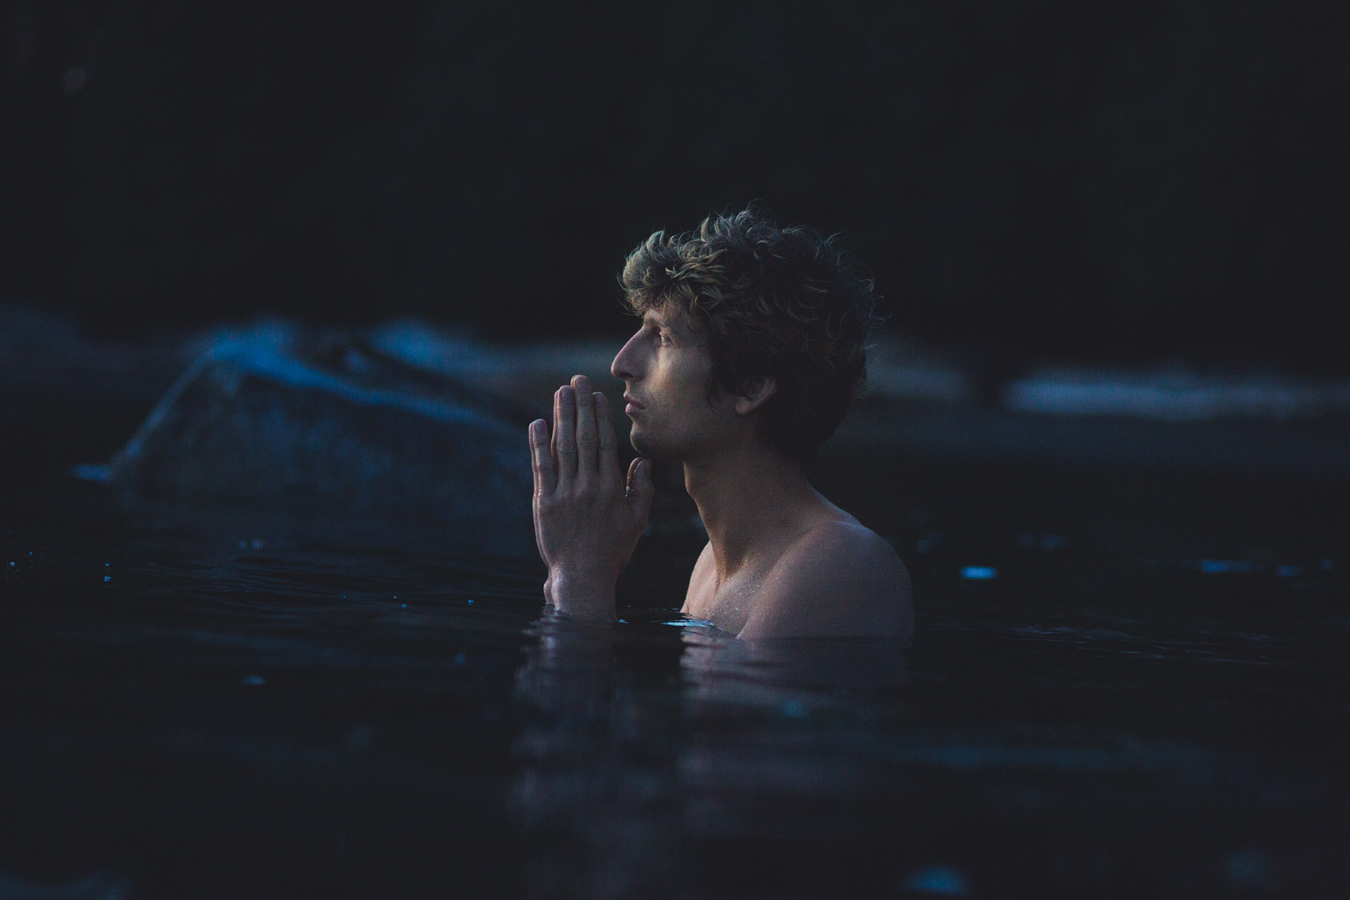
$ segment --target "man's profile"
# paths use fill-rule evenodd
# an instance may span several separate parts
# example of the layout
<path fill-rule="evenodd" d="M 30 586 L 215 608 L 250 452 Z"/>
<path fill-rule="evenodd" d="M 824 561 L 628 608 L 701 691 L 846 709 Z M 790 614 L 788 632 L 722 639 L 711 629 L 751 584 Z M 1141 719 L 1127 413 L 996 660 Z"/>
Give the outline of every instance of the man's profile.
<path fill-rule="evenodd" d="M 800 226 L 781 228 L 753 207 L 731 216 L 713 215 L 688 235 L 653 234 L 628 256 L 621 278 L 627 305 L 643 322 L 613 361 L 611 372 L 625 382 L 626 413 L 632 421 L 631 443 L 639 455 L 623 479 L 606 398 L 579 375 L 555 393 L 552 435 L 544 419 L 532 422 L 529 432 L 534 472 L 534 521 L 539 550 L 549 570 L 544 594 L 559 611 L 582 617 L 614 618 L 614 585 L 645 527 L 653 492 L 650 459 L 667 459 L 682 463 L 686 488 L 696 504 L 710 538 L 691 575 L 683 611 L 745 638 L 808 637 L 883 637 L 908 640 L 914 628 L 909 576 L 891 546 L 815 491 L 805 474 L 817 451 L 841 421 L 863 376 L 874 301 L 871 282 L 859 276 L 832 240 Z"/>

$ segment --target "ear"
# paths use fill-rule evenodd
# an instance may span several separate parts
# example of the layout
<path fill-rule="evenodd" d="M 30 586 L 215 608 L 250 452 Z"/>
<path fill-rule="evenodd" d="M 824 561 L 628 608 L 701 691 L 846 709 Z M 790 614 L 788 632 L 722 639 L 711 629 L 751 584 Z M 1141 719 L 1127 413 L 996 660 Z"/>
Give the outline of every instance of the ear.
<path fill-rule="evenodd" d="M 748 384 L 745 392 L 737 396 L 735 400 L 735 411 L 741 415 L 747 415 L 764 404 L 776 392 L 777 386 L 776 380 L 768 375 Z"/>

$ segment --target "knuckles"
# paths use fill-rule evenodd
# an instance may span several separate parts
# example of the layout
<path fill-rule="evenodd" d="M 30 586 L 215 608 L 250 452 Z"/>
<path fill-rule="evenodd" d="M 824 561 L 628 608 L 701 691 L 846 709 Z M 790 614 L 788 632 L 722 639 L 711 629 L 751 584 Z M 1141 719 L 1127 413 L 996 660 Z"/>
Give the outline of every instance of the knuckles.
<path fill-rule="evenodd" d="M 613 505 L 623 494 L 614 484 L 574 483 L 569 486 L 560 486 L 550 491 L 541 486 L 537 488 L 534 495 L 536 508 L 542 516 L 576 509 L 587 510 L 603 509 Z"/>

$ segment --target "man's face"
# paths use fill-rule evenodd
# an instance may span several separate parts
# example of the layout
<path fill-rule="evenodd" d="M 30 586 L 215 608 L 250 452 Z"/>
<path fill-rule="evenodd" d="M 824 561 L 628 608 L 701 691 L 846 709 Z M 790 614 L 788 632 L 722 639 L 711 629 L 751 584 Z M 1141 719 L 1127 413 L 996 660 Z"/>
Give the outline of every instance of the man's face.
<path fill-rule="evenodd" d="M 644 457 L 686 459 L 717 447 L 737 416 L 723 391 L 710 403 L 708 399 L 712 376 L 712 361 L 683 312 L 669 304 L 645 313 L 642 325 L 613 360 L 611 373 L 625 381 L 625 411 L 632 421 L 631 443 L 636 451 Z"/>

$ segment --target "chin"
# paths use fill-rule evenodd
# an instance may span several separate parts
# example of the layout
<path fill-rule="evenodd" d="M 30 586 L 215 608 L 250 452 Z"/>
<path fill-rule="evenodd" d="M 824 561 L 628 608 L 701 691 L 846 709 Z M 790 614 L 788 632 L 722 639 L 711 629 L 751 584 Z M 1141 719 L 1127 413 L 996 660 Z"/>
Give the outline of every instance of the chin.
<path fill-rule="evenodd" d="M 634 450 L 639 456 L 651 459 L 660 459 L 670 455 L 661 446 L 659 441 L 655 441 L 635 426 L 630 433 L 630 442 Z"/>
<path fill-rule="evenodd" d="M 630 442 L 635 452 L 640 456 L 648 458 L 654 458 L 655 448 L 635 426 L 630 434 Z"/>

